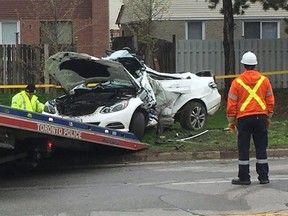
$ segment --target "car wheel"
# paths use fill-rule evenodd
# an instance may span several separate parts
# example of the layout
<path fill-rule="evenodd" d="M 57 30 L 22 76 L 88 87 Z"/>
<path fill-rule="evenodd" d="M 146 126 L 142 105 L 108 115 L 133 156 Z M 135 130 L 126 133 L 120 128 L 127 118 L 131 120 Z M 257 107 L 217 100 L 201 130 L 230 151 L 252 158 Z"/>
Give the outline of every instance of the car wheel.
<path fill-rule="evenodd" d="M 146 125 L 145 124 L 145 118 L 143 113 L 138 111 L 136 111 L 133 115 L 130 124 L 129 131 L 135 135 L 138 139 L 141 139 L 143 137 Z"/>
<path fill-rule="evenodd" d="M 182 128 L 195 131 L 203 129 L 206 125 L 207 119 L 207 113 L 205 108 L 202 103 L 198 102 L 190 102 L 186 104 L 180 114 L 180 123 Z"/>

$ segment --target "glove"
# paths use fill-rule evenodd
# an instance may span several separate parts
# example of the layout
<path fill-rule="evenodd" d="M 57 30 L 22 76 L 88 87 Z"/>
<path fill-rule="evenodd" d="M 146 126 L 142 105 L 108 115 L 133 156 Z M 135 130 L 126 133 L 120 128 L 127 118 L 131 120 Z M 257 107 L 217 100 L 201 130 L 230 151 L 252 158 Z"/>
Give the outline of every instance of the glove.
<path fill-rule="evenodd" d="M 236 130 L 236 121 L 232 121 L 228 123 L 228 128 L 229 128 L 231 132 L 235 132 Z"/>
<path fill-rule="evenodd" d="M 267 130 L 270 126 L 271 124 L 271 120 L 268 116 L 266 120 L 268 121 L 266 121 L 267 125 Z"/>

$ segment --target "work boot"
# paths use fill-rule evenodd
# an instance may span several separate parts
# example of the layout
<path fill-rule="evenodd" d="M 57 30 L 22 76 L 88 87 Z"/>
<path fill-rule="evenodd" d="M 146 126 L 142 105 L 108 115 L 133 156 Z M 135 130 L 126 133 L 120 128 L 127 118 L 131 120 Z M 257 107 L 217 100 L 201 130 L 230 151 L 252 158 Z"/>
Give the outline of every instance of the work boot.
<path fill-rule="evenodd" d="M 239 185 L 250 185 L 251 183 L 252 182 L 248 179 L 249 180 L 242 180 L 238 178 L 232 180 L 232 184 Z"/>
<path fill-rule="evenodd" d="M 262 184 L 266 184 L 270 183 L 269 179 L 260 179 L 258 176 L 259 183 Z"/>
<path fill-rule="evenodd" d="M 269 169 L 268 163 L 261 164 L 257 163 L 256 164 L 256 171 L 258 175 L 258 179 L 260 183 L 261 184 L 265 184 L 269 183 L 269 179 L 268 175 Z"/>

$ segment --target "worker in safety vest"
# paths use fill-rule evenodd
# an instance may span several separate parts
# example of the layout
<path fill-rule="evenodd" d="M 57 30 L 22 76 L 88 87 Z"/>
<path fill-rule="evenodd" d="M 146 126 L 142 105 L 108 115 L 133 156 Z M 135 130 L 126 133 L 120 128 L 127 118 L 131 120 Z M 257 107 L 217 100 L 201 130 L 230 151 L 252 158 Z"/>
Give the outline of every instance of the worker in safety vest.
<path fill-rule="evenodd" d="M 239 157 L 238 166 L 238 178 L 232 180 L 232 184 L 241 185 L 251 185 L 249 165 L 249 158 L 250 140 L 252 136 L 254 142 L 257 162 L 256 163 L 256 170 L 260 184 L 265 184 L 269 183 L 269 179 L 268 175 L 269 169 L 267 156 L 268 136 L 268 129 L 271 123 L 270 118 L 272 117 L 274 108 L 274 97 L 272 87 L 268 78 L 262 75 L 258 71 L 254 70 L 257 64 L 257 58 L 255 54 L 249 51 L 244 54 L 241 61 L 245 69 L 243 73 L 234 79 L 231 85 L 228 95 L 226 112 L 228 121 L 228 126 L 232 132 L 237 130 L 238 153 Z"/>
<path fill-rule="evenodd" d="M 36 91 L 36 88 L 34 84 L 28 84 L 25 89 L 18 93 L 12 98 L 11 107 L 14 108 L 22 109 L 28 111 L 42 113 L 42 112 L 44 109 L 44 104 L 39 101 L 37 96 L 35 95 Z"/>

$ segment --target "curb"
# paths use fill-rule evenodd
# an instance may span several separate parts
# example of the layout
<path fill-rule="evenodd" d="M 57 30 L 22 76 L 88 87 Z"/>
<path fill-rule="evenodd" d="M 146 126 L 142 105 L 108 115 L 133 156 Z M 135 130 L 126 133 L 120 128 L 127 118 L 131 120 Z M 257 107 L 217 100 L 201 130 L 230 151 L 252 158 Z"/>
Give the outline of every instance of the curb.
<path fill-rule="evenodd" d="M 238 152 L 236 151 L 206 151 L 204 152 L 168 152 L 152 153 L 138 152 L 131 154 L 119 156 L 113 159 L 111 158 L 109 159 L 114 161 L 126 163 L 129 162 L 144 162 L 167 161 L 174 161 L 197 160 L 202 160 L 225 159 L 238 159 Z M 288 149 L 267 149 L 268 159 L 274 157 L 284 157 L 288 156 Z M 254 150 L 250 152 L 250 157 L 255 157 L 255 152 Z"/>

